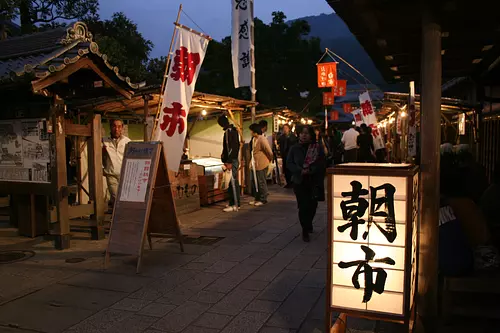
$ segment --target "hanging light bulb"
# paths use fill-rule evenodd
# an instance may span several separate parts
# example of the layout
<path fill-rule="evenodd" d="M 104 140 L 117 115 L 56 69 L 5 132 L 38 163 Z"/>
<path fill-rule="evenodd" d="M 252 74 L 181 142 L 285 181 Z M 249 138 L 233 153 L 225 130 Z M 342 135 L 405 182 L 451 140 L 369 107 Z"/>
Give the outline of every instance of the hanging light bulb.
<path fill-rule="evenodd" d="M 206 116 L 207 114 L 207 112 L 204 108 L 201 112 L 202 117 L 203 116 Z"/>
<path fill-rule="evenodd" d="M 402 111 L 400 115 L 402 118 L 405 118 L 407 115 L 406 111 Z"/>

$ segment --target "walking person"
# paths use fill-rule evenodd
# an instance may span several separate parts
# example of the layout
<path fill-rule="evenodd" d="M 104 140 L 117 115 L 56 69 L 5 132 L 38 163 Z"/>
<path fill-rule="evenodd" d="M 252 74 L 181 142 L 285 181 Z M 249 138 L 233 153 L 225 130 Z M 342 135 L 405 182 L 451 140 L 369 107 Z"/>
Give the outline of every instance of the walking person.
<path fill-rule="evenodd" d="M 262 134 L 262 127 L 258 124 L 252 124 L 250 127 L 252 137 L 251 146 L 251 154 L 252 158 L 251 165 L 252 170 L 251 175 L 251 181 L 255 200 L 250 202 L 250 205 L 261 206 L 267 203 L 268 194 L 267 181 L 267 175 L 269 166 L 273 158 L 273 153 L 267 139 Z"/>
<path fill-rule="evenodd" d="M 343 136 L 341 140 L 344 148 L 344 163 L 355 162 L 357 161 L 357 151 L 358 153 L 357 139 L 360 133 L 356 129 L 355 125 L 351 125 L 350 129 L 344 132 Z"/>
<path fill-rule="evenodd" d="M 223 149 L 221 157 L 221 160 L 224 164 L 225 168 L 232 171 L 232 181 L 228 189 L 229 199 L 229 205 L 222 211 L 229 212 L 237 211 L 240 206 L 240 188 L 238 178 L 239 161 L 238 159 L 240 147 L 240 141 L 238 132 L 234 125 L 230 124 L 228 119 L 225 115 L 218 117 L 218 124 L 224 129 L 223 144 Z"/>
<path fill-rule="evenodd" d="M 329 127 L 329 140 L 328 138 L 330 149 L 331 149 L 332 159 L 332 163 L 333 165 L 340 164 L 342 161 L 342 153 L 341 149 L 342 141 L 342 133 L 335 127 L 337 126 L 331 126 L 333 127 Z"/>
<path fill-rule="evenodd" d="M 358 162 L 374 162 L 374 152 L 375 152 L 372 133 L 371 134 L 372 129 L 365 124 L 361 124 L 361 134 L 357 137 L 358 153 Z"/>
<path fill-rule="evenodd" d="M 320 144 L 316 142 L 316 138 L 314 130 L 312 126 L 304 126 L 299 131 L 299 143 L 291 148 L 287 161 L 287 167 L 292 174 L 292 179 L 294 186 L 294 192 L 296 196 L 299 213 L 299 219 L 302 229 L 302 237 L 305 242 L 310 242 L 309 233 L 313 232 L 313 222 L 319 201 L 324 201 L 324 191 L 325 157 L 323 149 Z"/>
<path fill-rule="evenodd" d="M 291 127 L 286 123 L 283 127 L 283 134 L 279 137 L 278 141 L 280 153 L 282 160 L 283 170 L 285 175 L 286 183 L 285 188 L 292 188 L 291 174 L 287 167 L 287 160 L 288 154 L 292 146 L 293 146 L 297 143 L 297 139 L 295 135 L 291 131 Z"/>

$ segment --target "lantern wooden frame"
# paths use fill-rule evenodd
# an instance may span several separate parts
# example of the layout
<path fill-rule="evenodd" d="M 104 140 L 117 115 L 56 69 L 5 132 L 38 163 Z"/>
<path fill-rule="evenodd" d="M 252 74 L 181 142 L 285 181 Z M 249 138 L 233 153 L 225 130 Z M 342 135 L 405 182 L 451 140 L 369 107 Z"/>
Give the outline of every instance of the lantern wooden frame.
<path fill-rule="evenodd" d="M 405 164 L 346 163 L 328 169 L 327 173 L 328 187 L 327 191 L 328 217 L 328 258 L 326 296 L 326 332 L 338 331 L 338 327 L 346 327 L 345 323 L 338 323 L 332 328 L 332 313 L 337 312 L 343 314 L 344 321 L 347 316 L 400 323 L 405 325 L 411 331 L 415 320 L 416 310 L 415 301 L 418 279 L 418 241 L 419 235 L 418 231 L 419 173 L 418 166 Z M 333 233 L 334 225 L 333 207 L 334 203 L 334 175 L 351 176 L 356 180 L 356 176 L 405 178 L 406 194 L 405 215 L 404 255 L 403 308 L 402 315 L 398 315 L 359 309 L 337 307 L 332 305 L 333 297 L 333 286 L 332 282 L 334 255 L 333 251 L 334 245 Z M 411 282 L 413 277 L 413 287 Z"/>

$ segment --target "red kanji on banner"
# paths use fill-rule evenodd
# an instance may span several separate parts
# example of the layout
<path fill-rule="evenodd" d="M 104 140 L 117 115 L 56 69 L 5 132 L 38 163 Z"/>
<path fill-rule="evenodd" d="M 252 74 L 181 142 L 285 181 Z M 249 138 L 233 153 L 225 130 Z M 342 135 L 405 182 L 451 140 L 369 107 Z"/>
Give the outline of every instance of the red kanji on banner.
<path fill-rule="evenodd" d="M 172 68 L 172 72 L 170 77 L 176 81 L 180 80 L 183 82 L 187 81 L 187 84 L 190 85 L 194 78 L 196 71 L 197 67 L 200 63 L 200 53 L 190 53 L 186 47 L 180 47 L 180 49 L 176 51 L 176 54 L 174 58 L 174 63 Z"/>
<path fill-rule="evenodd" d="M 337 68 L 336 70 L 337 63 L 333 62 L 329 63 L 322 63 L 317 65 L 318 77 L 318 87 L 322 88 L 329 87 L 333 87 L 336 85 L 337 81 Z"/>
<path fill-rule="evenodd" d="M 339 119 L 339 112 L 337 111 L 334 111 L 330 112 L 330 120 L 331 120 L 335 121 Z"/>
<path fill-rule="evenodd" d="M 354 113 L 355 121 L 357 122 L 361 122 L 362 120 L 361 115 L 360 113 L 356 113 L 355 115 Z"/>
<path fill-rule="evenodd" d="M 373 114 L 373 110 L 370 100 L 369 102 L 368 100 L 361 104 L 361 105 L 363 116 L 367 116 Z"/>
<path fill-rule="evenodd" d="M 378 127 L 374 124 L 372 124 L 368 125 L 372 128 L 372 135 L 375 139 L 376 138 L 381 135 L 380 134 Z"/>
<path fill-rule="evenodd" d="M 346 95 L 347 81 L 345 80 L 337 80 L 337 85 L 332 88 L 334 95 L 340 97 L 340 96 L 344 96 Z"/>
<path fill-rule="evenodd" d="M 351 113 L 352 111 L 351 104 L 347 103 L 343 104 L 343 111 L 346 113 Z"/>
<path fill-rule="evenodd" d="M 328 92 L 324 92 L 323 95 L 323 105 L 334 105 L 334 97 L 332 93 Z"/>
<path fill-rule="evenodd" d="M 166 132 L 169 137 L 173 136 L 178 127 L 178 133 L 181 134 L 184 132 L 185 126 L 184 119 L 186 116 L 186 112 L 183 108 L 182 104 L 177 102 L 172 103 L 172 108 L 164 108 L 163 111 L 164 114 L 162 123 L 160 125 L 161 130 Z"/>

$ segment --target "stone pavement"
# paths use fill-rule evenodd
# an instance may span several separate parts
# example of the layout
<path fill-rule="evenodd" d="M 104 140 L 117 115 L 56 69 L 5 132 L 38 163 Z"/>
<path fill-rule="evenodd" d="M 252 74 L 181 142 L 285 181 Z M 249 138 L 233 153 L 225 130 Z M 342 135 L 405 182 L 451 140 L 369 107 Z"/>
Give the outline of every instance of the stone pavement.
<path fill-rule="evenodd" d="M 255 208 L 243 202 L 241 211 L 236 213 L 221 213 L 221 206 L 214 206 L 180 217 L 184 235 L 224 237 L 213 245 L 185 245 L 185 252 L 181 254 L 178 244 L 165 239 L 154 239 L 153 250 L 145 249 L 141 274 L 135 274 L 135 259 L 125 256 L 113 256 L 109 270 L 103 271 L 103 255 L 107 242 L 75 239 L 70 250 L 54 251 L 51 243 L 28 244 L 36 254 L 28 260 L 0 266 L 0 333 L 40 332 L 49 333 L 125 332 L 242 333 L 300 333 L 323 332 L 324 320 L 326 260 L 326 204 L 320 204 L 314 226 L 316 230 L 308 244 L 301 240 L 295 201 L 292 191 L 273 188 L 268 206 Z M 348 319 L 350 332 L 373 332 L 376 323 L 368 320 Z M 65 262 L 73 258 L 86 259 L 78 263 Z M 27 249 L 24 243 L 17 248 Z"/>

